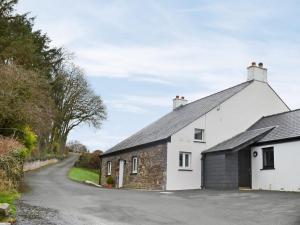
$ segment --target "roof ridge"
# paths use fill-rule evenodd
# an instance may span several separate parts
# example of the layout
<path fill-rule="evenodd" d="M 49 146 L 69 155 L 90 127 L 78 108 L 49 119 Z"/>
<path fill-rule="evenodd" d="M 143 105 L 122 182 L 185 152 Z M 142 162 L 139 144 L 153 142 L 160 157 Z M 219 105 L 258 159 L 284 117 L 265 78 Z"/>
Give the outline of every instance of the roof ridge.
<path fill-rule="evenodd" d="M 199 99 L 180 107 L 179 106 L 177 110 L 173 110 L 164 115 L 146 126 L 123 140 L 115 145 L 104 152 L 104 155 L 125 149 L 131 148 L 135 146 L 139 143 L 139 145 L 150 143 L 151 138 L 151 142 L 160 140 L 165 139 L 182 129 L 193 122 L 200 117 L 214 109 L 217 105 L 215 104 L 221 104 L 247 87 L 253 83 L 253 81 L 247 81 L 242 83 L 241 83 L 228 88 L 217 92 Z M 183 111 L 184 112 L 199 104 L 204 104 L 205 108 L 198 113 L 187 118 L 182 120 L 182 123 L 175 123 L 176 126 L 170 127 L 169 125 L 167 131 L 159 133 L 159 135 L 152 135 L 153 131 L 152 130 L 149 134 L 148 130 L 152 127 L 156 130 L 157 123 L 160 121 L 164 121 L 164 117 L 168 120 L 178 115 Z M 144 136 L 143 132 L 148 132 L 150 139 L 144 140 L 141 136 Z M 209 100 L 219 95 L 224 96 L 219 100 L 213 101 Z M 185 107 L 189 105 L 191 107 Z"/>
<path fill-rule="evenodd" d="M 265 118 L 281 115 L 283 114 L 295 112 L 300 110 L 300 108 L 298 109 L 296 109 L 287 111 L 274 114 L 266 116 L 263 116 L 260 120 L 264 118 Z"/>
<path fill-rule="evenodd" d="M 252 131 L 259 131 L 263 133 L 259 134 L 252 138 L 257 138 L 257 137 L 262 135 L 266 135 L 273 130 L 276 126 L 268 126 L 270 127 L 266 127 L 250 130 L 246 130 L 239 133 L 231 137 L 226 139 L 215 145 L 201 152 L 203 153 L 200 154 L 204 154 L 210 152 L 211 152 L 212 149 L 216 148 L 225 144 L 239 137 L 240 137 L 245 134 Z M 221 150 L 217 150 L 220 151 L 224 151 L 225 149 Z"/>
<path fill-rule="evenodd" d="M 178 109 L 185 107 L 191 104 L 196 102 L 207 98 L 212 96 L 226 91 L 232 89 L 236 87 L 244 84 L 249 83 L 249 84 L 253 82 L 253 80 L 244 82 L 238 84 L 222 90 L 206 96 L 199 99 L 193 101 L 181 106 L 182 107 L 178 107 Z"/>
<path fill-rule="evenodd" d="M 245 131 L 244 132 L 256 131 L 265 129 L 269 129 L 277 127 L 278 125 L 274 126 L 269 126 L 255 129 L 248 130 L 248 129 Z"/>

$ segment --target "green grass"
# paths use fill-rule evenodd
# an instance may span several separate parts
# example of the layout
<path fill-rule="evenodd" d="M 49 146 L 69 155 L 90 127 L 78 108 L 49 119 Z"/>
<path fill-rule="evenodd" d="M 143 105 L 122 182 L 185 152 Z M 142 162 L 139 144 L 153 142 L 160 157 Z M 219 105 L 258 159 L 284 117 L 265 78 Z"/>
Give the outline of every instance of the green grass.
<path fill-rule="evenodd" d="M 99 172 L 95 171 L 97 170 L 92 170 L 84 168 L 80 168 L 74 167 L 69 171 L 68 176 L 71 180 L 73 180 L 77 181 L 82 182 L 86 180 L 92 181 L 93 182 L 97 184 L 99 183 Z"/>
<path fill-rule="evenodd" d="M 14 219 L 16 215 L 16 204 L 15 206 L 16 201 L 20 196 L 21 195 L 17 192 L 13 192 L 15 191 L 11 192 L 0 192 L 0 203 L 6 203 L 10 204 L 11 210 L 11 214 L 12 218 L 7 218 L 1 219 L 0 217 L 0 222 L 5 221 L 9 221 L 14 220 Z"/>

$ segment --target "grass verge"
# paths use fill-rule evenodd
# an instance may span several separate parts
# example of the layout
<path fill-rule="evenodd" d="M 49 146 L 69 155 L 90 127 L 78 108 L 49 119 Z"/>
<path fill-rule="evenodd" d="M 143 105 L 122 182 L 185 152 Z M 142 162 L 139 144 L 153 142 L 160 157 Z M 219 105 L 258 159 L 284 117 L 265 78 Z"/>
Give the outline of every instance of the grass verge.
<path fill-rule="evenodd" d="M 97 184 L 99 183 L 99 172 L 98 172 L 95 170 L 88 169 L 84 168 L 80 168 L 74 167 L 69 171 L 68 176 L 71 180 L 82 182 L 86 180 L 92 181 L 93 182 Z"/>
<path fill-rule="evenodd" d="M 11 222 L 15 221 L 16 213 L 16 201 L 20 196 L 20 194 L 19 193 L 15 191 L 10 191 L 12 192 L 0 192 L 0 203 L 6 203 L 10 204 L 11 212 L 11 216 L 8 218 L 0 218 L 0 222 Z"/>

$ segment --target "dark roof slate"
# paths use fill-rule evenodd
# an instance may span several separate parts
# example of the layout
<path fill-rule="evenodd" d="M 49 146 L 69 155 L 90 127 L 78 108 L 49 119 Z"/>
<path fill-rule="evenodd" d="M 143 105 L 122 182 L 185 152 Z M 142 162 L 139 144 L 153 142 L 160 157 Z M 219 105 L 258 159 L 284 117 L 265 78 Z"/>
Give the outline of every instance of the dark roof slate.
<path fill-rule="evenodd" d="M 265 117 L 262 118 L 249 128 L 248 130 L 258 129 L 264 127 L 275 126 L 275 128 L 269 133 L 259 140 L 258 143 L 262 143 L 266 142 L 275 141 L 300 137 L 300 110 L 298 109 L 299 110 L 290 111 Z"/>
<path fill-rule="evenodd" d="M 116 145 L 105 152 L 104 155 L 108 154 L 133 147 L 155 142 L 169 138 L 170 136 L 194 121 L 222 103 L 239 92 L 253 82 L 248 81 L 222 91 L 203 98 L 190 103 L 183 106 L 179 107 L 136 133 Z"/>
<path fill-rule="evenodd" d="M 265 128 L 256 129 L 252 130 L 248 130 L 237 135 L 219 144 L 218 144 L 207 150 L 202 152 L 203 153 L 216 152 L 228 150 L 236 150 L 236 151 L 246 147 L 256 142 L 264 136 L 268 134 L 275 127 L 267 127 Z"/>
<path fill-rule="evenodd" d="M 270 143 L 278 141 L 286 141 L 291 139 L 300 138 L 300 109 L 285 112 L 264 117 L 259 120 L 244 132 L 241 133 L 203 152 L 204 153 L 221 151 L 226 150 L 231 150 L 236 149 L 240 146 L 246 147 L 248 143 L 248 145 L 253 144 L 258 145 L 266 143 Z"/>

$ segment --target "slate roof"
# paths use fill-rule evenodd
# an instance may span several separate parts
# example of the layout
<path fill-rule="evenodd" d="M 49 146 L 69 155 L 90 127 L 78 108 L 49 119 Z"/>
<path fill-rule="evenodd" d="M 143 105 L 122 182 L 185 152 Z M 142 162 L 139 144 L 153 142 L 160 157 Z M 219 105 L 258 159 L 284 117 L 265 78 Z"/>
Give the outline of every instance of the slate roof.
<path fill-rule="evenodd" d="M 250 145 L 257 142 L 258 141 L 274 129 L 276 127 L 272 126 L 274 127 L 260 128 L 261 129 L 248 130 L 237 135 L 223 142 L 222 142 L 207 150 L 202 152 L 203 153 L 215 152 L 229 150 L 233 151 L 237 151 Z"/>
<path fill-rule="evenodd" d="M 300 109 L 297 110 L 285 112 L 264 117 L 263 117 L 250 127 L 250 128 L 234 137 L 227 140 L 203 152 L 204 153 L 213 152 L 227 150 L 238 150 L 252 144 L 256 145 L 270 143 L 278 141 L 285 141 L 297 138 L 300 140 Z"/>
<path fill-rule="evenodd" d="M 261 139 L 257 143 L 262 143 L 282 140 L 296 138 L 300 137 L 300 109 L 296 109 L 298 110 L 290 111 L 286 112 L 269 116 L 265 117 L 262 118 L 247 130 L 251 130 L 260 128 L 264 127 L 275 126 L 275 128 Z"/>
<path fill-rule="evenodd" d="M 131 136 L 113 147 L 105 152 L 103 155 L 109 154 L 115 152 L 142 145 L 166 139 L 189 124 L 216 107 L 231 97 L 238 93 L 246 87 L 252 83 L 252 81 L 248 81 L 238 85 L 195 101 L 180 107 L 167 114 L 161 118 Z"/>

